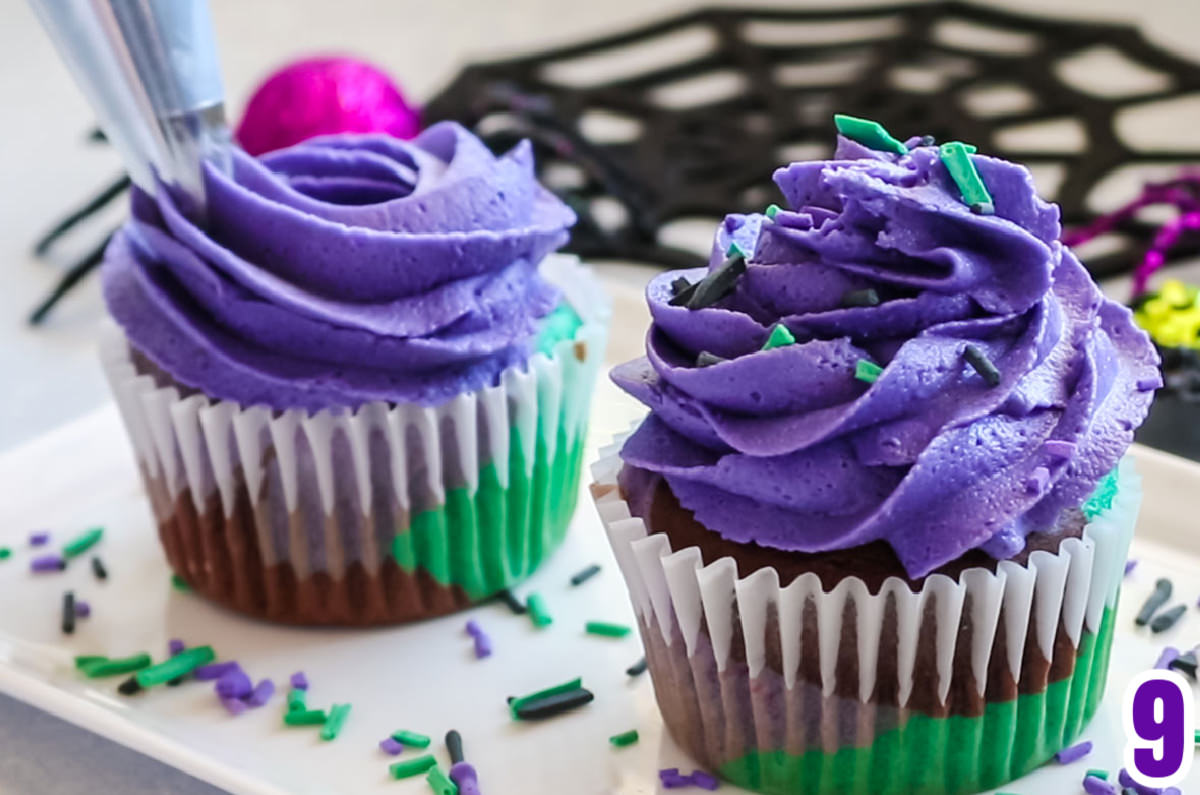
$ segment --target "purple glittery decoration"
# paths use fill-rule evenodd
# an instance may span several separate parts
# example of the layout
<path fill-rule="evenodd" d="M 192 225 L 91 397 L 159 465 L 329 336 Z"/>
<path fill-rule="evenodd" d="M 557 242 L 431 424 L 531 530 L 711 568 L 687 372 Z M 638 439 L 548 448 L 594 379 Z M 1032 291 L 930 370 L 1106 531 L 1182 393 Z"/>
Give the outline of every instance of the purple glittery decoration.
<path fill-rule="evenodd" d="M 250 695 L 244 699 L 247 705 L 253 707 L 260 707 L 266 704 L 274 694 L 275 690 L 275 686 L 272 680 L 268 679 L 262 679 L 254 688 Z"/>
<path fill-rule="evenodd" d="M 50 531 L 42 530 L 31 532 L 29 539 L 30 546 L 39 547 L 44 545 L 50 540 Z"/>
<path fill-rule="evenodd" d="M 493 651 L 490 638 L 484 634 L 480 634 L 474 638 L 474 651 L 477 659 L 482 659 L 490 656 Z"/>
<path fill-rule="evenodd" d="M 242 698 L 252 693 L 253 687 L 250 677 L 238 667 L 225 673 L 217 680 L 215 688 L 217 695 L 228 698 Z"/>
<path fill-rule="evenodd" d="M 484 634 L 482 629 L 476 620 L 472 619 L 466 622 L 465 632 L 472 637 L 478 637 L 483 634 Z"/>
<path fill-rule="evenodd" d="M 1056 760 L 1061 764 L 1068 764 L 1079 760 L 1086 756 L 1092 751 L 1093 745 L 1091 741 L 1085 741 L 1061 750 L 1055 754 Z"/>
<path fill-rule="evenodd" d="M 1179 650 L 1175 647 L 1167 646 L 1163 650 L 1153 668 L 1161 670 L 1166 670 L 1170 668 L 1170 664 L 1180 656 Z"/>
<path fill-rule="evenodd" d="M 176 656 L 181 653 L 186 649 L 186 644 L 181 639 L 173 638 L 168 641 L 168 652 L 169 656 Z"/>
<path fill-rule="evenodd" d="M 404 745 L 390 736 L 379 742 L 380 749 L 392 756 L 399 755 L 404 749 Z"/>
<path fill-rule="evenodd" d="M 240 666 L 236 661 L 231 660 L 213 663 L 197 667 L 192 673 L 193 678 L 200 681 L 204 681 L 217 680 L 232 671 L 238 670 Z"/>
<path fill-rule="evenodd" d="M 719 785 L 718 779 L 703 770 L 696 770 L 691 774 L 690 778 L 693 784 L 698 787 L 705 790 L 712 791 L 718 789 Z"/>
<path fill-rule="evenodd" d="M 1095 776 L 1088 775 L 1083 778 L 1083 788 L 1087 795 L 1118 795 L 1118 791 L 1115 785 L 1105 780 Z"/>
<path fill-rule="evenodd" d="M 297 671 L 290 676 L 290 684 L 292 688 L 300 690 L 308 690 L 309 684 L 306 676 L 303 671 Z"/>
<path fill-rule="evenodd" d="M 1126 561 L 1124 571 L 1124 575 L 1129 576 L 1134 570 L 1138 564 L 1138 559 L 1130 559 Z"/>
<path fill-rule="evenodd" d="M 62 571 L 65 567 L 65 561 L 60 555 L 52 553 L 34 558 L 31 562 L 31 571 L 40 573 Z"/>
<path fill-rule="evenodd" d="M 1137 297 L 1145 292 L 1150 276 L 1165 263 L 1167 254 L 1175 245 L 1185 229 L 1200 229 L 1200 203 L 1197 199 L 1195 189 L 1200 183 L 1200 174 L 1186 171 L 1180 178 L 1163 183 L 1147 184 L 1140 196 L 1119 209 L 1099 218 L 1084 228 L 1068 231 L 1062 235 L 1062 242 L 1069 247 L 1074 247 L 1109 232 L 1147 206 L 1163 204 L 1173 206 L 1181 212 L 1180 216 L 1160 228 L 1134 273 L 1133 296 Z"/>
<path fill-rule="evenodd" d="M 87 602 L 82 600 L 76 599 L 74 605 L 76 618 L 86 618 L 90 616 L 91 612 L 90 604 Z"/>
<path fill-rule="evenodd" d="M 240 715 L 248 709 L 248 704 L 237 698 L 222 697 L 220 700 L 222 704 L 231 715 L 236 716 Z"/>

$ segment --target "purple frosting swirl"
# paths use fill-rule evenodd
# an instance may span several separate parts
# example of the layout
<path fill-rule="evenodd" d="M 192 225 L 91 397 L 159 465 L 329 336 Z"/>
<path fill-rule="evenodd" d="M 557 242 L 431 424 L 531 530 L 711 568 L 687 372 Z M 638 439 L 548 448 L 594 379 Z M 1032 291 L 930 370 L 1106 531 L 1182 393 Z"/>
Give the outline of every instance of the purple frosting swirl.
<path fill-rule="evenodd" d="M 181 383 L 222 399 L 277 408 L 319 409 L 374 401 L 439 403 L 459 393 L 493 384 L 504 369 L 527 361 L 540 321 L 557 304 L 558 292 L 538 275 L 538 262 L 565 242 L 575 214 L 536 181 L 527 142 L 498 158 L 460 125 L 434 125 L 411 143 L 380 135 L 340 135 L 317 139 L 255 159 L 237 151 L 232 177 L 208 171 L 209 219 L 203 231 L 186 218 L 164 189 L 154 198 L 135 190 L 132 218 L 110 244 L 103 273 L 107 305 L 133 345 Z"/>
<path fill-rule="evenodd" d="M 976 547 L 1002 559 L 1020 552 L 1029 531 L 1052 528 L 1062 510 L 1080 505 L 1126 450 L 1159 382 L 1155 351 L 1126 308 L 1104 298 L 1073 254 L 1059 243 L 1059 209 L 1038 199 L 1026 168 L 977 154 L 971 158 L 994 199 L 995 216 L 972 215 L 934 148 L 910 145 L 908 155 L 881 153 L 841 138 L 833 161 L 796 163 L 777 170 L 774 179 L 792 208 L 774 217 L 729 215 L 717 232 L 711 266 L 715 268 L 732 242 L 748 253 L 748 267 L 732 292 L 712 307 L 693 310 L 668 304 L 678 271 L 656 277 L 646 289 L 653 319 L 645 358 L 617 367 L 612 378 L 652 410 L 620 452 L 625 463 L 663 475 L 679 500 L 707 527 L 730 540 L 807 553 L 847 548 L 882 539 L 889 543 L 911 577 L 920 577 Z M 963 358 L 968 343 L 982 350 L 1000 371 L 994 387 Z M 774 323 L 785 324 L 797 343 L 760 350 Z M 842 306 L 846 293 L 872 288 L 883 301 L 875 306 Z M 884 367 L 874 384 L 855 378 L 860 359 Z M 704 368 L 694 364 L 701 350 L 729 359 Z M 693 281 L 705 272 L 682 273 Z"/>

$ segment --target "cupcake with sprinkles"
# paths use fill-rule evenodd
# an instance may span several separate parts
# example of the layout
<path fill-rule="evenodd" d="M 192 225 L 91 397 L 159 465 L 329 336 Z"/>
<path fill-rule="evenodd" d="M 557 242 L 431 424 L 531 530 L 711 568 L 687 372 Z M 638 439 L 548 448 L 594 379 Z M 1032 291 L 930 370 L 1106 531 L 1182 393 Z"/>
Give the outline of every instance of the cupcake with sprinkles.
<path fill-rule="evenodd" d="M 646 289 L 652 318 L 645 357 L 616 368 L 613 380 L 650 409 L 647 417 L 595 465 L 593 492 L 634 603 L 660 710 L 671 734 L 703 767 L 752 790 L 783 795 L 931 795 L 979 792 L 1010 782 L 1073 744 L 1093 714 L 1104 689 L 1120 582 L 1140 498 L 1139 482 L 1124 454 L 1160 382 L 1154 349 L 1127 309 L 1104 298 L 1074 255 L 1059 242 L 1059 209 L 1037 198 L 1028 170 L 956 142 L 895 138 L 874 122 L 839 116 L 835 159 L 782 166 L 773 177 L 787 204 L 758 215 L 731 215 L 718 227 L 709 267 L 657 276 Z"/>
<path fill-rule="evenodd" d="M 170 566 L 194 591 L 244 613 L 277 621 L 312 624 L 372 624 L 417 619 L 460 609 L 521 581 L 560 544 L 574 508 L 591 391 L 605 342 L 608 306 L 593 276 L 573 258 L 554 253 L 567 239 L 575 214 L 536 181 L 527 143 L 499 157 L 457 124 L 438 124 L 408 143 L 385 135 L 334 135 L 255 158 L 235 151 L 230 176 L 209 168 L 204 177 L 209 210 L 203 227 L 192 221 L 165 190 L 152 197 L 135 189 L 130 222 L 114 237 L 103 266 L 104 298 L 117 325 L 104 345 L 104 361 L 131 438 Z"/>

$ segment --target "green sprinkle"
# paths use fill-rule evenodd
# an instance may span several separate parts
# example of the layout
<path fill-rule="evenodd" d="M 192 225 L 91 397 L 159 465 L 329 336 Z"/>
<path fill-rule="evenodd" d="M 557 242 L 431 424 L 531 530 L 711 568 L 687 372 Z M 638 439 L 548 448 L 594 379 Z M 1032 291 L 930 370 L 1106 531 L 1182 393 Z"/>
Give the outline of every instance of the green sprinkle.
<path fill-rule="evenodd" d="M 763 345 L 762 350 L 769 350 L 793 344 L 797 341 L 792 333 L 783 324 L 777 323 L 772 329 L 767 339 Z"/>
<path fill-rule="evenodd" d="M 394 763 L 389 767 L 391 775 L 394 779 L 403 779 L 424 773 L 436 766 L 436 759 L 431 755 L 426 755 L 416 758 Z"/>
<path fill-rule="evenodd" d="M 307 707 L 306 699 L 307 691 L 297 688 L 292 688 L 289 692 L 287 698 L 287 708 L 289 712 L 305 711 Z"/>
<path fill-rule="evenodd" d="M 173 574 L 171 578 L 171 585 L 177 590 L 186 592 L 191 590 L 191 586 L 178 574 Z"/>
<path fill-rule="evenodd" d="M 517 713 L 518 709 L 526 703 L 562 693 L 579 689 L 583 686 L 581 676 L 570 681 L 520 697 L 512 699 L 509 703 L 511 716 L 515 720 L 519 719 Z"/>
<path fill-rule="evenodd" d="M 1194 741 L 1195 743 L 1200 744 L 1200 730 L 1196 730 L 1194 734 Z"/>
<path fill-rule="evenodd" d="M 325 741 L 331 741 L 337 738 L 351 710 L 352 704 L 335 704 L 330 709 L 328 718 L 323 727 L 320 733 L 321 739 Z"/>
<path fill-rule="evenodd" d="M 880 124 L 874 121 L 841 114 L 834 114 L 834 122 L 838 132 L 842 135 L 872 149 L 893 152 L 897 154 L 907 154 L 908 150 L 904 143 L 896 139 Z"/>
<path fill-rule="evenodd" d="M 63 546 L 62 553 L 63 558 L 69 559 L 77 556 L 87 551 L 99 541 L 103 535 L 104 531 L 104 527 L 93 527 L 82 533 Z"/>
<path fill-rule="evenodd" d="M 776 216 L 782 209 L 776 204 L 770 204 L 765 210 L 764 215 L 769 219 L 774 220 Z"/>
<path fill-rule="evenodd" d="M 631 628 L 626 625 L 596 621 L 588 621 L 585 626 L 586 632 L 589 634 L 620 638 L 626 636 L 631 633 Z"/>
<path fill-rule="evenodd" d="M 102 658 L 98 660 L 83 664 L 81 671 L 90 678 L 97 678 L 118 675 L 128 674 L 145 668 L 151 664 L 151 657 L 146 653 L 140 653 L 125 658 L 113 659 Z M 76 665 L 80 665 L 77 657 Z"/>
<path fill-rule="evenodd" d="M 427 747 L 431 744 L 431 738 L 425 735 L 407 730 L 398 730 L 391 735 L 392 739 L 405 745 L 423 749 Z"/>
<path fill-rule="evenodd" d="M 1109 775 L 1106 770 L 1098 769 L 1090 769 L 1085 772 L 1085 777 L 1094 777 L 1103 780 L 1107 780 Z"/>
<path fill-rule="evenodd" d="M 303 710 L 289 711 L 284 714 L 283 720 L 285 725 L 295 726 L 324 725 L 328 719 L 327 713 L 323 710 L 317 709 L 313 710 Z"/>
<path fill-rule="evenodd" d="M 108 660 L 108 657 L 97 655 L 79 655 L 74 658 L 74 664 L 77 670 L 84 670 L 94 664 Z"/>
<path fill-rule="evenodd" d="M 135 676 L 138 685 L 145 688 L 161 684 L 192 672 L 195 668 L 212 662 L 215 658 L 215 654 L 211 646 L 200 646 L 187 649 L 177 655 L 162 662 L 139 671 Z"/>
<path fill-rule="evenodd" d="M 616 747 L 625 747 L 637 743 L 639 739 L 639 732 L 635 729 L 634 729 L 609 737 L 609 742 Z"/>
<path fill-rule="evenodd" d="M 430 787 L 436 795 L 458 795 L 458 787 L 439 767 L 435 766 L 429 769 L 426 779 Z"/>
<path fill-rule="evenodd" d="M 940 158 L 957 186 L 964 202 L 981 214 L 994 214 L 993 199 L 977 171 L 966 146 L 960 142 L 949 142 L 941 145 L 939 149 Z"/>
<path fill-rule="evenodd" d="M 0 547 L 0 560 L 4 560 L 9 558 L 11 556 L 12 552 L 11 548 L 7 547 Z"/>
<path fill-rule="evenodd" d="M 865 359 L 861 359 L 856 362 L 855 373 L 855 378 L 866 383 L 874 383 L 882 372 L 883 368 L 876 364 Z"/>
<path fill-rule="evenodd" d="M 736 242 L 731 242 L 726 251 L 726 257 L 738 257 L 745 258 L 745 255 Z"/>
<path fill-rule="evenodd" d="M 533 592 L 527 598 L 527 606 L 530 617 L 534 625 L 539 628 L 543 628 L 551 624 L 553 620 L 548 611 L 544 600 L 539 593 Z"/>

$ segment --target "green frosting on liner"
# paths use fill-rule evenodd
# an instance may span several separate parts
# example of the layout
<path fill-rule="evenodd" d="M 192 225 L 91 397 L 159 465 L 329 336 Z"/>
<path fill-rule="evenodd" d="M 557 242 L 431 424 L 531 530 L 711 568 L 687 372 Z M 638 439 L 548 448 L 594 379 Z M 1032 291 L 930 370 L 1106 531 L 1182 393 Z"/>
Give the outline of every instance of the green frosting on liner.
<path fill-rule="evenodd" d="M 408 530 L 393 538 L 392 553 L 399 566 L 408 573 L 421 567 L 440 584 L 461 586 L 472 600 L 485 598 L 526 578 L 563 541 L 578 495 L 584 446 L 582 433 L 568 439 L 568 429 L 560 422 L 556 450 L 552 460 L 546 442 L 540 433 L 536 442 L 532 476 L 526 473 L 525 457 L 519 434 L 514 428 L 510 438 L 508 489 L 501 487 L 495 462 L 488 462 L 480 471 L 478 488 L 472 495 L 466 486 L 447 490 L 445 504 L 412 516 Z"/>
<path fill-rule="evenodd" d="M 577 332 L 583 323 L 579 315 L 565 302 L 560 302 L 554 310 L 544 318 L 536 342 L 536 350 L 549 356 L 553 354 L 554 347 L 559 341 L 574 339 Z"/>
<path fill-rule="evenodd" d="M 870 746 L 843 748 L 831 753 L 815 749 L 798 756 L 779 750 L 757 750 L 720 766 L 719 775 L 737 785 L 770 795 L 965 795 L 995 788 L 1030 772 L 1076 739 L 1099 705 L 1106 682 L 1116 607 L 1105 609 L 1098 635 L 1083 631 L 1072 676 L 1051 684 L 1044 692 L 1021 695 L 1012 700 L 987 703 L 982 717 L 953 716 L 938 718 L 914 712 L 902 727 L 880 734 Z"/>
<path fill-rule="evenodd" d="M 1118 491 L 1118 473 L 1115 467 L 1100 482 L 1089 498 L 1082 506 L 1082 510 L 1089 521 L 1093 519 L 1100 514 L 1110 510 Z"/>

